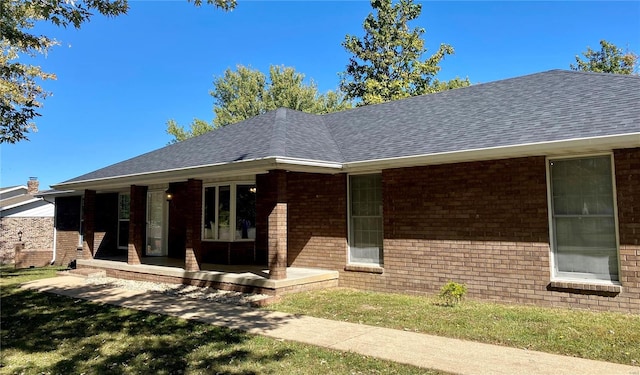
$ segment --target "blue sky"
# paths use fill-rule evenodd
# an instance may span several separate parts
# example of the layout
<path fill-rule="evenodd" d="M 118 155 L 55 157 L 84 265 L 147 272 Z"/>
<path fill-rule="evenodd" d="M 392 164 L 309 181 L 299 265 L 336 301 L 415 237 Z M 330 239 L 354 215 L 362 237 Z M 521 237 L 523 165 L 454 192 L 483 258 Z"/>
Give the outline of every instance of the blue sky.
<path fill-rule="evenodd" d="M 349 56 L 341 45 L 346 34 L 363 36 L 362 22 L 371 10 L 369 1 L 241 1 L 234 11 L 226 13 L 209 6 L 196 8 L 185 0 L 169 1 L 130 1 L 129 14 L 115 18 L 95 17 L 79 30 L 39 25 L 37 31 L 56 38 L 61 43 L 46 56 L 35 59 L 43 69 L 57 74 L 57 80 L 44 82 L 44 87 L 54 94 L 46 100 L 37 123 L 39 131 L 30 135 L 30 140 L 13 145 L 0 144 L 1 186 L 24 185 L 30 176 L 39 177 L 41 190 L 57 183 L 164 146 L 172 139 L 165 133 L 166 121 L 172 118 L 185 125 L 195 117 L 209 120 L 213 119 L 211 91 L 213 78 L 238 64 L 248 65 L 266 72 L 271 64 L 291 66 L 315 81 L 322 92 L 338 88 L 339 73 L 345 69 Z M 611 2 L 579 1 L 557 2 L 487 1 L 424 1 L 422 16 L 411 25 L 426 28 L 425 38 L 429 54 L 435 52 L 440 43 L 451 43 L 457 53 L 444 61 L 438 78 L 469 77 L 473 83 L 483 83 L 553 69 L 566 69 L 587 46 L 598 49 L 600 40 L 604 39 L 640 54 L 640 1 Z"/>

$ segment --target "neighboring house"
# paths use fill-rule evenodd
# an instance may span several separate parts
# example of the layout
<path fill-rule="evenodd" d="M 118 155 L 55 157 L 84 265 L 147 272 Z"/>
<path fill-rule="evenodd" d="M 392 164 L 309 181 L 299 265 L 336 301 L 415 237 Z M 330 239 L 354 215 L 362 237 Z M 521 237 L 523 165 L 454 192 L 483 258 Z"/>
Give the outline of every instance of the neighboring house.
<path fill-rule="evenodd" d="M 183 260 L 185 283 L 207 264 L 256 264 L 268 267 L 270 280 L 287 279 L 289 267 L 315 268 L 338 271 L 341 286 L 389 292 L 433 294 L 449 279 L 467 284 L 470 298 L 520 303 L 640 312 L 640 77 L 556 70 L 319 116 L 282 108 L 57 184 L 55 188 L 74 191 L 80 195 L 56 198 L 59 226 L 63 221 L 73 239 L 78 239 L 78 227 L 85 231 L 78 266 L 97 265 L 107 268 L 118 262 L 91 263 L 92 259 L 120 259 L 114 275 L 154 280 L 154 276 L 134 267 L 153 256 Z"/>
<path fill-rule="evenodd" d="M 31 178 L 25 186 L 17 186 L 0 188 L 0 260 L 1 264 L 14 263 L 16 245 L 21 244 L 24 250 L 51 251 L 53 243 L 54 204 L 34 195 L 38 193 L 39 184 L 36 178 Z M 50 254 L 47 263 L 53 259 Z"/>

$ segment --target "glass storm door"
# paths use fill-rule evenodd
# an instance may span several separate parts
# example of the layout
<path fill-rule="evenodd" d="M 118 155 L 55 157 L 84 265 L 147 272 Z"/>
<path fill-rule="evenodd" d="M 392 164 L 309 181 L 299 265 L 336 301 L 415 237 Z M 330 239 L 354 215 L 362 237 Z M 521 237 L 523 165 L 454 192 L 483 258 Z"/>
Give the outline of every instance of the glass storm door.
<path fill-rule="evenodd" d="M 165 195 L 163 191 L 149 191 L 147 198 L 147 237 L 146 256 L 167 256 L 166 226 L 167 220 L 167 205 L 165 199 Z"/>

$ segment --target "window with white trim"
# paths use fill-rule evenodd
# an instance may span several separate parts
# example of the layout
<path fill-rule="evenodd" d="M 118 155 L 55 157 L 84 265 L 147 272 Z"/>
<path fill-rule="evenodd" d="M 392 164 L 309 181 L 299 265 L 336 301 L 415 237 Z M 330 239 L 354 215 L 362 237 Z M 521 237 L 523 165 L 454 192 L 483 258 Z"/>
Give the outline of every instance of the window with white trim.
<path fill-rule="evenodd" d="M 118 196 L 118 249 L 125 249 L 128 247 L 129 231 L 130 207 L 130 193 L 120 193 Z"/>
<path fill-rule="evenodd" d="M 255 223 L 256 215 L 256 186 L 252 183 L 229 183 L 225 184 L 205 186 L 203 190 L 203 240 L 231 241 L 254 240 L 256 229 Z"/>
<path fill-rule="evenodd" d="M 381 266 L 383 262 L 383 228 L 382 179 L 381 174 L 369 174 L 365 175 L 349 175 L 349 263 L 354 263 Z"/>
<path fill-rule="evenodd" d="M 612 159 L 610 155 L 549 160 L 552 242 L 554 277 L 564 279 L 603 280 L 618 281 L 618 254 Z"/>

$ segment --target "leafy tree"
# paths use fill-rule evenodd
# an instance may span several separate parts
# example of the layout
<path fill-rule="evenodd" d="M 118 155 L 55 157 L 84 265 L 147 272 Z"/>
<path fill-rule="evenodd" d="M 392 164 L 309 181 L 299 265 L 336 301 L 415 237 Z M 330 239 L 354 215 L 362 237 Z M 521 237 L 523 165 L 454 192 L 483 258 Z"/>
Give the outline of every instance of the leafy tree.
<path fill-rule="evenodd" d="M 346 69 L 342 74 L 340 86 L 347 99 L 360 99 L 359 105 L 373 104 L 406 97 L 430 93 L 470 85 L 468 78 L 463 80 L 458 78 L 450 82 L 441 82 L 433 79 L 440 69 L 439 64 L 446 56 L 454 53 L 453 47 L 442 43 L 437 52 L 422 61 L 422 56 L 426 51 L 422 37 L 425 31 L 423 28 L 409 29 L 408 22 L 417 19 L 421 13 L 421 4 L 415 4 L 410 0 L 401 0 L 394 4 L 389 0 L 371 0 L 371 5 L 375 12 L 368 15 L 363 24 L 365 35 L 362 39 L 348 34 L 342 44 L 352 55 Z"/>
<path fill-rule="evenodd" d="M 637 72 L 638 62 L 638 55 L 630 51 L 625 52 L 613 44 L 601 39 L 600 44 L 601 47 L 600 51 L 594 51 L 589 47 L 583 52 L 584 60 L 579 57 L 581 56 L 576 55 L 576 64 L 570 64 L 570 69 L 578 71 L 586 71 L 606 73 L 625 74 L 629 75 Z"/>
<path fill-rule="evenodd" d="M 345 99 L 340 93 L 329 91 L 324 94 L 320 94 L 315 83 L 304 84 L 304 74 L 297 72 L 291 67 L 271 66 L 269 70 L 269 77 L 258 70 L 239 65 L 236 70 L 227 69 L 223 76 L 214 79 L 214 89 L 209 93 L 214 99 L 214 109 L 215 117 L 211 123 L 196 118 L 190 125 L 188 130 L 178 124 L 173 120 L 168 120 L 166 132 L 174 137 L 171 143 L 178 142 L 199 135 L 216 128 L 241 121 L 281 107 L 293 109 L 309 113 L 321 114 L 343 110 L 351 107 L 351 103 Z"/>
<path fill-rule="evenodd" d="M 0 0 L 0 117 L 1 121 L 0 136 L 0 143 L 12 143 L 28 139 L 27 132 L 37 130 L 33 121 L 35 117 L 40 116 L 38 110 L 49 93 L 40 86 L 39 81 L 56 78 L 54 74 L 44 72 L 40 67 L 19 62 L 17 58 L 21 55 L 34 56 L 47 53 L 57 42 L 48 36 L 32 34 L 31 30 L 37 21 L 47 21 L 57 26 L 80 28 L 82 24 L 89 21 L 94 12 L 113 17 L 126 13 L 128 9 L 127 0 Z M 206 2 L 222 9 L 229 10 L 235 8 L 236 0 L 207 0 Z M 202 4 L 202 0 L 192 0 L 197 7 Z"/>

